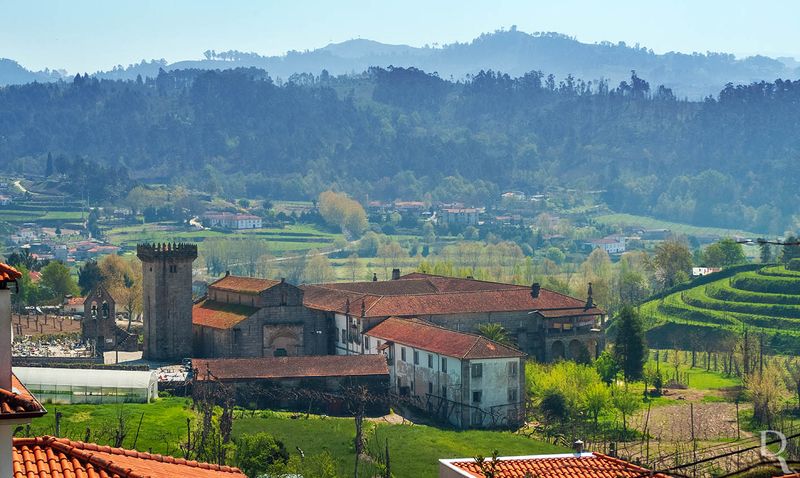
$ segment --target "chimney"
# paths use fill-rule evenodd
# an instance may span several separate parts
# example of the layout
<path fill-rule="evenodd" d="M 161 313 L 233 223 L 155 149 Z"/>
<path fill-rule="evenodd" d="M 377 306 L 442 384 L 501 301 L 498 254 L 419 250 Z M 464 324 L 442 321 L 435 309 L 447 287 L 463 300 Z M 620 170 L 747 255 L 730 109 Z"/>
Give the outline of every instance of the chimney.
<path fill-rule="evenodd" d="M 534 299 L 538 298 L 540 293 L 541 287 L 540 283 L 536 282 L 534 282 L 531 287 L 531 295 Z"/>
<path fill-rule="evenodd" d="M 399 268 L 394 268 L 392 271 L 392 280 L 396 280 L 400 279 L 401 272 Z"/>
<path fill-rule="evenodd" d="M 582 440 L 578 439 L 573 442 L 573 449 L 577 455 L 583 453 L 584 447 L 584 443 Z"/>
<path fill-rule="evenodd" d="M 377 282 L 378 281 L 377 274 L 375 273 L 373 273 L 373 277 L 372 280 L 373 282 Z"/>
<path fill-rule="evenodd" d="M 225 272 L 225 277 L 226 277 L 230 276 L 230 272 L 231 271 L 227 270 Z"/>

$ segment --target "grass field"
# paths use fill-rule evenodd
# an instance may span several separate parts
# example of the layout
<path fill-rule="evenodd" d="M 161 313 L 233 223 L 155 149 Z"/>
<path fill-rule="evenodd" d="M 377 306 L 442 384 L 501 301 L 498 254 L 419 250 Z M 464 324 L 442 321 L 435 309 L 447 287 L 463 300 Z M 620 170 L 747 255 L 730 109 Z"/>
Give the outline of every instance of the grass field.
<path fill-rule="evenodd" d="M 189 400 L 182 398 L 164 398 L 150 404 L 100 405 L 46 405 L 49 414 L 33 421 L 30 435 L 55 434 L 55 411 L 62 413 L 61 436 L 85 441 L 87 427 L 90 431 L 89 440 L 105 444 L 112 442 L 118 413 L 124 413 L 127 433 L 122 446 L 131 449 L 136 441 L 136 449 L 180 456 L 179 444 L 186 439 L 186 418 L 191 418 L 194 427 L 197 417 L 189 408 Z M 441 429 L 420 425 L 391 425 L 383 423 L 368 422 L 367 429 L 370 439 L 383 444 L 388 438 L 394 476 L 407 478 L 437 475 L 438 458 L 472 457 L 478 454 L 490 455 L 495 448 L 502 454 L 529 454 L 562 452 L 567 450 L 508 432 L 490 431 L 458 431 Z M 291 419 L 287 413 L 263 412 L 253 418 L 237 416 L 234 422 L 234 436 L 259 432 L 267 432 L 284 442 L 290 453 L 295 454 L 298 446 L 309 457 L 326 450 L 334 456 L 342 476 L 350 476 L 354 463 L 353 449 L 354 425 L 353 419 L 312 416 L 308 419 Z M 142 427 L 137 440 L 136 430 L 142 416 Z"/>
<path fill-rule="evenodd" d="M 702 227 L 685 224 L 666 221 L 644 216 L 640 216 L 628 214 L 607 214 L 594 217 L 594 221 L 601 224 L 623 226 L 639 226 L 649 229 L 668 229 L 675 233 L 679 234 L 700 236 L 735 237 L 733 236 L 754 238 L 764 236 L 762 234 L 734 229 L 730 229 L 710 227 Z"/>
<path fill-rule="evenodd" d="M 84 217 L 81 211 L 57 211 L 35 210 L 24 210 L 0 209 L 0 220 L 12 223 L 20 223 L 42 221 L 54 221 L 58 220 L 69 221 L 75 221 L 80 220 Z"/>
<path fill-rule="evenodd" d="M 669 346 L 666 342 L 670 340 L 681 342 L 681 348 L 687 348 L 692 339 L 704 341 L 719 341 L 730 335 L 741 333 L 746 327 L 755 333 L 764 333 L 765 343 L 773 354 L 793 353 L 800 346 L 800 275 L 795 275 L 781 267 L 770 266 L 757 271 L 739 272 L 733 276 L 671 294 L 661 299 L 650 301 L 641 306 L 640 311 L 650 331 L 650 339 L 660 346 Z M 668 331 L 671 338 L 667 336 L 660 331 Z"/>
<path fill-rule="evenodd" d="M 111 243 L 122 246 L 134 246 L 138 243 L 147 242 L 201 242 L 214 238 L 257 238 L 267 240 L 271 254 L 280 255 L 289 252 L 303 251 L 330 248 L 335 240 L 343 235 L 318 230 L 308 225 L 293 225 L 282 228 L 267 228 L 230 232 L 223 232 L 211 230 L 191 230 L 168 223 L 150 223 L 146 224 L 111 228 L 106 231 L 106 236 Z"/>

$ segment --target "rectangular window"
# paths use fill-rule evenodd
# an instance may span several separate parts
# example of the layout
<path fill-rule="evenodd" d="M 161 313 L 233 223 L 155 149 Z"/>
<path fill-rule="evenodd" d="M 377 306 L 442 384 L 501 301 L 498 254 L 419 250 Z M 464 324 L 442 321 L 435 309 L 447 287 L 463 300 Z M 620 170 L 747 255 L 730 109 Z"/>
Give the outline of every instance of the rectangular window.
<path fill-rule="evenodd" d="M 443 357 L 441 360 L 441 372 L 447 373 L 447 359 Z"/>
<path fill-rule="evenodd" d="M 370 347 L 370 341 L 368 336 L 364 336 L 364 345 L 365 349 L 369 349 Z"/>
<path fill-rule="evenodd" d="M 447 397 L 447 387 L 443 385 L 442 387 L 441 385 L 441 394 L 442 398 L 446 399 Z"/>
<path fill-rule="evenodd" d="M 475 403 L 480 403 L 482 398 L 482 391 L 478 390 L 472 392 L 472 402 Z"/>
<path fill-rule="evenodd" d="M 387 356 L 390 363 L 391 365 L 394 359 L 394 349 L 391 345 L 387 350 Z"/>
<path fill-rule="evenodd" d="M 471 377 L 474 378 L 481 378 L 482 376 L 482 364 L 478 363 L 471 365 Z"/>
<path fill-rule="evenodd" d="M 517 377 L 518 373 L 518 362 L 509 362 L 508 365 L 508 373 L 509 377 Z"/>
<path fill-rule="evenodd" d="M 483 424 L 483 413 L 479 410 L 473 410 L 471 417 L 472 425 L 475 426 L 479 426 Z"/>
<path fill-rule="evenodd" d="M 516 403 L 517 401 L 517 389 L 515 388 L 509 388 L 507 394 L 509 403 Z"/>
<path fill-rule="evenodd" d="M 170 265 L 169 268 L 169 272 L 172 273 L 176 273 L 177 271 L 177 266 L 175 265 Z"/>
<path fill-rule="evenodd" d="M 242 332 L 240 329 L 233 329 L 233 344 L 235 345 L 240 343 Z"/>
<path fill-rule="evenodd" d="M 428 394 L 431 395 L 433 394 L 433 384 L 432 382 L 428 382 Z"/>
<path fill-rule="evenodd" d="M 401 347 L 401 361 L 405 362 L 406 360 L 406 349 L 403 347 Z"/>
<path fill-rule="evenodd" d="M 433 361 L 433 356 L 432 354 L 428 354 L 428 368 L 432 369 L 434 368 Z"/>
<path fill-rule="evenodd" d="M 414 350 L 413 353 L 413 357 L 414 365 L 419 365 L 419 352 L 416 350 Z"/>
<path fill-rule="evenodd" d="M 342 344 L 346 344 L 347 339 L 346 338 L 346 329 L 341 329 L 341 342 Z"/>

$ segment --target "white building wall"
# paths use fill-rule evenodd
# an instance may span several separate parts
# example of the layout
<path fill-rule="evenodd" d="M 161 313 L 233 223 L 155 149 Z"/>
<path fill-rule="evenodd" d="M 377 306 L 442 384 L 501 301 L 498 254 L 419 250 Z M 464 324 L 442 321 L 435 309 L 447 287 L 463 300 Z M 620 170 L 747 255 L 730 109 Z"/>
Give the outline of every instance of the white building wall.
<path fill-rule="evenodd" d="M 470 400 L 472 400 L 473 392 L 481 391 L 481 403 L 470 403 L 497 417 L 506 416 L 510 408 L 515 409 L 522 397 L 523 391 L 519 389 L 520 383 L 519 374 L 524 373 L 523 364 L 519 358 L 501 358 L 497 359 L 469 360 L 470 372 Z M 474 366 L 480 364 L 482 372 L 480 377 L 476 377 L 472 372 Z M 485 415 L 483 419 L 483 426 L 492 425 L 491 415 Z M 511 368 L 515 362 L 516 374 L 510 374 Z M 513 390 L 513 396 L 509 397 L 509 390 Z"/>

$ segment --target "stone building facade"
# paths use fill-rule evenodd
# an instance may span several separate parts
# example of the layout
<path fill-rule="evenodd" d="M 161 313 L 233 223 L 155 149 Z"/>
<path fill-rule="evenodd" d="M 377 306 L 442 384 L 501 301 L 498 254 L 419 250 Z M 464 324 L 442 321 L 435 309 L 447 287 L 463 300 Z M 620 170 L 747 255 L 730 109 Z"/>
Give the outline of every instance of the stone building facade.
<path fill-rule="evenodd" d="M 397 273 L 394 280 L 350 283 L 336 283 L 303 286 L 305 293 L 304 303 L 308 308 L 327 312 L 332 316 L 335 353 L 343 355 L 365 353 L 364 334 L 373 327 L 390 317 L 417 318 L 453 330 L 463 332 L 475 332 L 482 323 L 499 323 L 504 327 L 521 351 L 544 363 L 562 358 L 579 360 L 595 357 L 604 345 L 604 312 L 595 306 L 589 289 L 586 301 L 542 288 L 537 283 L 529 287 L 468 279 L 451 278 L 419 273 L 402 276 Z"/>
<path fill-rule="evenodd" d="M 385 354 L 389 365 L 392 390 L 399 395 L 407 397 L 420 408 L 459 428 L 517 426 L 524 420 L 525 396 L 525 354 L 516 349 L 487 339 L 478 335 L 453 331 L 416 319 L 388 318 L 365 333 L 365 354 Z"/>
<path fill-rule="evenodd" d="M 99 285 L 87 294 L 83 303 L 84 309 L 81 321 L 81 337 L 83 341 L 92 345 L 96 356 L 102 356 L 105 351 L 117 350 L 124 351 L 134 351 L 138 349 L 138 341 L 135 334 L 131 334 L 116 325 L 116 308 L 117 300 L 104 286 Z"/>
<path fill-rule="evenodd" d="M 159 361 L 175 361 L 192 356 L 192 263 L 197 257 L 197 246 L 193 244 L 170 244 L 146 244 L 137 246 L 137 256 L 141 260 L 143 269 L 143 300 L 144 338 L 143 357 L 148 360 Z"/>
<path fill-rule="evenodd" d="M 326 355 L 332 352 L 329 339 L 330 321 L 325 313 L 307 308 L 303 304 L 304 290 L 283 281 L 226 275 L 209 286 L 205 298 L 195 304 L 192 310 L 194 357 L 257 357 Z"/>

